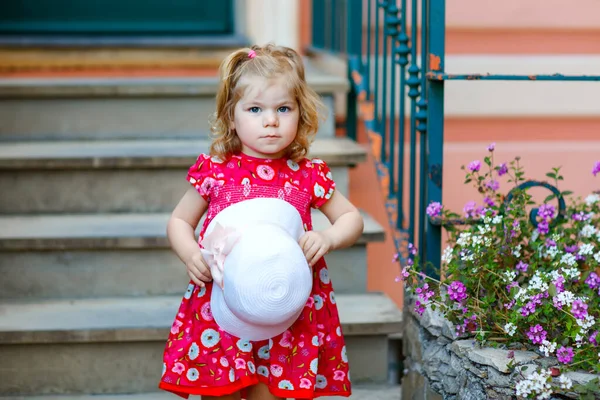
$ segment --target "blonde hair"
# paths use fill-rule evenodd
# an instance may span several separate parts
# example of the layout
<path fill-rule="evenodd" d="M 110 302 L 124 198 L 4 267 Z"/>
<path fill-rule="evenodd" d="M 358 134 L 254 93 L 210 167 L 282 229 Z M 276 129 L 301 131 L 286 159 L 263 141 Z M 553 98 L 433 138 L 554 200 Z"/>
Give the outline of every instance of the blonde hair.
<path fill-rule="evenodd" d="M 237 50 L 228 56 L 222 63 L 220 67 L 220 74 L 221 82 L 216 98 L 216 110 L 211 125 L 213 140 L 210 149 L 210 154 L 225 159 L 242 150 L 242 144 L 235 130 L 230 127 L 234 117 L 234 108 L 243 95 L 245 88 L 238 84 L 242 76 L 255 76 L 269 79 L 283 75 L 289 83 L 291 93 L 299 105 L 299 119 L 296 137 L 287 150 L 287 157 L 295 161 L 302 159 L 308 152 L 319 125 L 319 115 L 323 115 L 324 106 L 317 93 L 306 84 L 304 66 L 302 60 L 298 53 L 292 49 L 287 47 L 270 44 L 264 46 L 254 46 Z"/>

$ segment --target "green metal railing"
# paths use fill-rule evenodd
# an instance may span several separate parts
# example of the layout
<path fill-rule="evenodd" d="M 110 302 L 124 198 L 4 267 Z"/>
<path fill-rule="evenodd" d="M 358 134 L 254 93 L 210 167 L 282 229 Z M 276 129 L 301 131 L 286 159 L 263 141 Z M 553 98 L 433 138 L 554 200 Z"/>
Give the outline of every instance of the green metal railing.
<path fill-rule="evenodd" d="M 453 75 L 445 72 L 445 0 L 313 0 L 313 48 L 346 57 L 348 66 L 348 77 L 352 83 L 347 102 L 347 134 L 355 138 L 358 117 L 364 122 L 376 161 L 377 169 L 384 190 L 389 219 L 394 229 L 396 247 L 401 255 L 407 255 L 407 243 L 417 243 L 421 261 L 439 267 L 441 252 L 441 225 L 426 218 L 425 207 L 432 201 L 442 202 L 443 141 L 444 115 L 444 82 L 450 80 L 600 81 L 600 76 L 536 75 L 465 74 Z M 428 268 L 425 272 L 436 275 L 433 269 Z"/>
<path fill-rule="evenodd" d="M 412 0 L 390 1 L 362 0 L 314 0 L 313 5 L 313 47 L 347 57 L 348 76 L 352 83 L 348 96 L 346 121 L 348 136 L 355 137 L 358 109 L 374 148 L 378 174 L 385 187 L 388 215 L 394 230 L 394 239 L 400 254 L 406 255 L 407 243 L 417 243 L 421 260 L 440 260 L 441 227 L 429 224 L 425 217 L 425 206 L 431 201 L 441 201 L 442 193 L 443 99 L 444 81 L 428 81 L 422 67 L 427 71 L 442 72 L 444 49 L 444 0 Z M 430 27 L 421 31 L 419 45 L 415 43 L 420 25 Z M 430 53 L 438 55 L 437 58 L 425 57 Z M 345 38 L 335 32 L 346 32 Z M 412 10 L 408 16 L 408 1 Z M 410 20 L 410 33 L 406 28 Z M 404 122 L 409 118 L 408 128 Z"/>

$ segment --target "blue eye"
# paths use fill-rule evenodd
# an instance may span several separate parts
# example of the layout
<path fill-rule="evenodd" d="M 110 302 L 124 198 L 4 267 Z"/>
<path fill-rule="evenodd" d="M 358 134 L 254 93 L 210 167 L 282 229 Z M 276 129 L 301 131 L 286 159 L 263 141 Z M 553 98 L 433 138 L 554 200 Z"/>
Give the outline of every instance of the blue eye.
<path fill-rule="evenodd" d="M 252 107 L 248 109 L 249 112 L 254 113 L 258 113 L 260 110 L 260 108 L 255 106 L 256 107 Z"/>
<path fill-rule="evenodd" d="M 283 107 L 279 107 L 278 112 L 283 112 L 283 113 L 291 111 L 290 110 L 290 108 L 286 106 L 281 106 Z"/>

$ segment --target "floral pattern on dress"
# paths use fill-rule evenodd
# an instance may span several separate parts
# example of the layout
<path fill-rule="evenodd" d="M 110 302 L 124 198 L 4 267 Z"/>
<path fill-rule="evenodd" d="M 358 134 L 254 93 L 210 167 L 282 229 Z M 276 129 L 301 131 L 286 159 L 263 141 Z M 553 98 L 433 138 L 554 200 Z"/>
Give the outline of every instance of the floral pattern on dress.
<path fill-rule="evenodd" d="M 286 331 L 272 339 L 254 342 L 235 337 L 220 329 L 211 314 L 210 305 L 212 282 L 201 288 L 190 282 L 175 318 L 164 351 L 162 375 L 159 387 L 186 398 L 191 394 L 218 396 L 229 394 L 260 382 L 266 384 L 274 395 L 286 398 L 308 399 L 331 395 L 349 396 L 351 392 L 348 360 L 333 289 L 325 260 L 321 258 L 313 268 L 313 285 L 312 294 L 296 322 Z M 187 180 L 209 204 L 199 240 L 214 216 L 230 205 L 245 200 L 260 197 L 280 198 L 292 204 L 301 215 L 305 230 L 312 230 L 311 208 L 320 208 L 333 195 L 335 186 L 329 166 L 320 159 L 304 159 L 298 162 L 287 159 L 262 159 L 240 154 L 224 160 L 202 154 L 188 171 Z"/>

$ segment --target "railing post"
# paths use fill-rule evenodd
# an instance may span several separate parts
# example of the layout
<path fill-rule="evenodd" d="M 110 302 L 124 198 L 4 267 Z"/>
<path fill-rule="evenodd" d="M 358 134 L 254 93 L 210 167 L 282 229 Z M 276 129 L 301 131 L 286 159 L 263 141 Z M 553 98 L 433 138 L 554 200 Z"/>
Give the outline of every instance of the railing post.
<path fill-rule="evenodd" d="M 324 2 L 316 0 L 312 2 L 312 45 L 316 48 L 323 49 L 325 45 L 325 9 Z"/>
<path fill-rule="evenodd" d="M 429 80 L 425 89 L 427 104 L 427 131 L 428 135 L 427 146 L 427 173 L 426 205 L 433 201 L 442 202 L 442 192 L 444 108 L 444 80 L 437 81 Z M 428 39 L 423 51 L 427 51 L 427 64 L 424 72 L 444 73 L 445 45 L 445 0 L 423 0 L 427 15 Z M 425 244 L 425 260 L 439 267 L 441 260 L 441 227 L 433 225 L 429 220 L 426 225 Z M 439 274 L 428 266 L 425 272 L 431 276 L 436 276 Z M 425 212 L 424 208 L 421 212 Z"/>
<path fill-rule="evenodd" d="M 348 79 L 352 83 L 351 68 L 351 64 L 360 65 L 362 70 L 362 4 L 362 0 L 348 0 L 347 9 L 347 54 L 348 60 L 347 67 Z M 357 92 L 353 85 L 351 85 L 347 95 L 346 126 L 346 135 L 352 139 L 356 139 L 357 131 Z"/>

